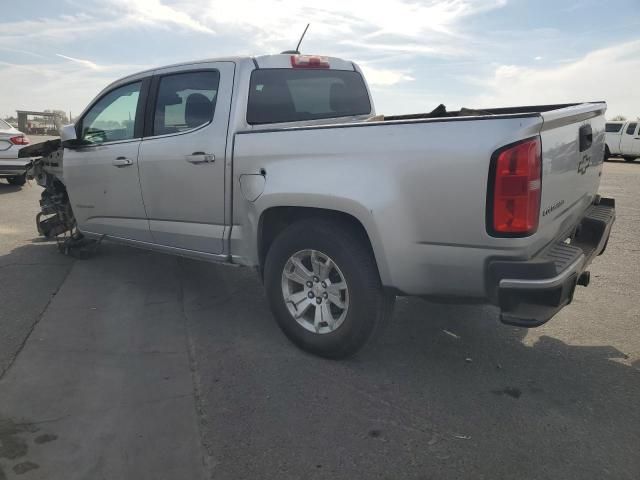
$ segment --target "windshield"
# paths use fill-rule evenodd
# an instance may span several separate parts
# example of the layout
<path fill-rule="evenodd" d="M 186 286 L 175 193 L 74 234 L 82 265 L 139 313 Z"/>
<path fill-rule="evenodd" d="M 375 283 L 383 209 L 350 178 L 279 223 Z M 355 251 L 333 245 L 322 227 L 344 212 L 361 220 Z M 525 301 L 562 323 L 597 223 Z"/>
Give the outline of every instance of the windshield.
<path fill-rule="evenodd" d="M 372 111 L 368 93 L 360 73 L 353 71 L 302 69 L 258 69 L 252 72 L 248 105 L 247 120 L 249 124 L 256 124 L 301 121 L 368 114 Z"/>

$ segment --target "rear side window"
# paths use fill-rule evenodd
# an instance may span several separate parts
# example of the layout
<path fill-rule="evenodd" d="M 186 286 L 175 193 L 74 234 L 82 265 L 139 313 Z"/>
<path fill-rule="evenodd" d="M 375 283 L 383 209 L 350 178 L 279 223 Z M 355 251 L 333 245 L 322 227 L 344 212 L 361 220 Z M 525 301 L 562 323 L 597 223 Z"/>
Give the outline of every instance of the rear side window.
<path fill-rule="evenodd" d="M 629 135 L 633 135 L 637 126 L 637 123 L 630 123 L 627 128 L 626 133 Z"/>
<path fill-rule="evenodd" d="M 362 77 L 358 72 L 352 71 L 309 69 L 257 69 L 252 72 L 248 104 L 247 119 L 248 124 L 260 124 L 311 120 L 337 117 L 370 114 L 371 108 L 368 93 Z"/>
<path fill-rule="evenodd" d="M 160 78 L 154 114 L 153 129 L 152 135 L 160 135 L 176 133 L 196 128 L 212 121 L 215 109 L 220 76 L 218 71 L 200 71 L 167 75 Z"/>
<path fill-rule="evenodd" d="M 611 123 L 607 123 L 605 128 L 606 132 L 611 133 L 615 133 L 620 132 L 623 126 L 623 124 Z"/>

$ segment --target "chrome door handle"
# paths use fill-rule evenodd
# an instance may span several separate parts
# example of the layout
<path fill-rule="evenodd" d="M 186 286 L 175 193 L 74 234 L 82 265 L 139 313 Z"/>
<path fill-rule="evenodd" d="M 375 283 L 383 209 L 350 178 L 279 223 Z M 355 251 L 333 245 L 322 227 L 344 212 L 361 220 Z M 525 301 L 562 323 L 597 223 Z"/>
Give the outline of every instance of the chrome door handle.
<path fill-rule="evenodd" d="M 190 155 L 185 155 L 185 160 L 190 163 L 194 164 L 215 163 L 215 155 L 211 154 L 207 154 L 203 152 L 195 152 Z"/>
<path fill-rule="evenodd" d="M 133 160 L 125 157 L 117 157 L 112 163 L 114 166 L 119 167 L 129 166 L 133 164 Z"/>

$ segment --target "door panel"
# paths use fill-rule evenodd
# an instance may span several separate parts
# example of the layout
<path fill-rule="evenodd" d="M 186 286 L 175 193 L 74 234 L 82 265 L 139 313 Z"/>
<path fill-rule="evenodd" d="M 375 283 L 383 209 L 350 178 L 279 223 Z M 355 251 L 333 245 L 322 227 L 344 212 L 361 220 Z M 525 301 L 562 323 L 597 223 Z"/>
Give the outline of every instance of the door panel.
<path fill-rule="evenodd" d="M 227 131 L 234 72 L 234 64 L 229 62 L 216 62 L 207 64 L 200 64 L 196 70 L 191 67 L 179 67 L 159 72 L 151 98 L 154 108 L 153 114 L 147 116 L 149 125 L 153 125 L 150 137 L 144 138 L 141 144 L 139 160 L 141 187 L 147 210 L 151 232 L 155 242 L 163 245 L 214 254 L 222 252 L 225 226 L 225 156 Z"/>
<path fill-rule="evenodd" d="M 621 143 L 620 147 L 622 155 L 631 155 L 635 153 L 640 153 L 640 152 L 636 150 L 636 143 L 640 141 L 635 138 L 639 137 L 638 132 L 639 122 L 633 122 L 626 125 L 622 134 Z"/>
<path fill-rule="evenodd" d="M 87 111 L 80 123 L 79 137 L 85 144 L 81 148 L 65 149 L 63 166 L 65 183 L 78 224 L 81 231 L 107 235 L 148 242 L 152 240 L 140 189 L 137 164 L 140 142 L 140 138 L 133 138 L 142 133 L 138 124 L 142 117 L 140 110 L 145 100 L 144 96 L 147 81 L 138 81 L 115 89 L 103 96 Z"/>
<path fill-rule="evenodd" d="M 636 156 L 640 158 L 640 124 L 639 124 L 636 131 L 634 136 L 633 137 L 632 142 L 631 153 Z"/>

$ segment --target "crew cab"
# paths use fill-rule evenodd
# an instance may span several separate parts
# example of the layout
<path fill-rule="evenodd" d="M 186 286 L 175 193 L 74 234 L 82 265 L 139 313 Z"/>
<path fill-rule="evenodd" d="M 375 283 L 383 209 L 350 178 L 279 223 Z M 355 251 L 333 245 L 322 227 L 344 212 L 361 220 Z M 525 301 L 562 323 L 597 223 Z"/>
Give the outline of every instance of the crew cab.
<path fill-rule="evenodd" d="M 627 161 L 631 162 L 640 157 L 640 121 L 622 122 L 618 121 L 606 122 L 605 130 L 606 132 L 605 140 L 606 144 L 605 151 L 605 159 L 613 157 L 621 157 Z"/>
<path fill-rule="evenodd" d="M 61 140 L 28 147 L 21 154 L 35 159 L 30 173 L 45 187 L 38 229 L 47 236 L 67 235 L 67 242 L 107 239 L 142 248 L 209 261 L 255 268 L 263 281 L 272 313 L 285 334 L 303 350 L 338 359 L 356 353 L 390 316 L 396 295 L 420 296 L 439 301 L 470 301 L 498 305 L 502 322 L 528 327 L 541 325 L 572 300 L 576 284 L 589 284 L 588 263 L 604 251 L 615 216 L 614 200 L 598 196 L 605 144 L 605 102 L 451 111 L 442 106 L 429 113 L 387 116 L 377 115 L 360 68 L 352 61 L 293 53 L 255 57 L 236 57 L 181 64 L 150 70 L 118 80 L 102 91 L 71 126 L 63 128 Z"/>
<path fill-rule="evenodd" d="M 18 157 L 19 150 L 24 146 L 29 144 L 29 139 L 21 132 L 5 121 L 0 119 L 0 178 L 5 178 L 10 185 L 23 186 L 26 182 L 26 171 L 30 161 Z"/>

